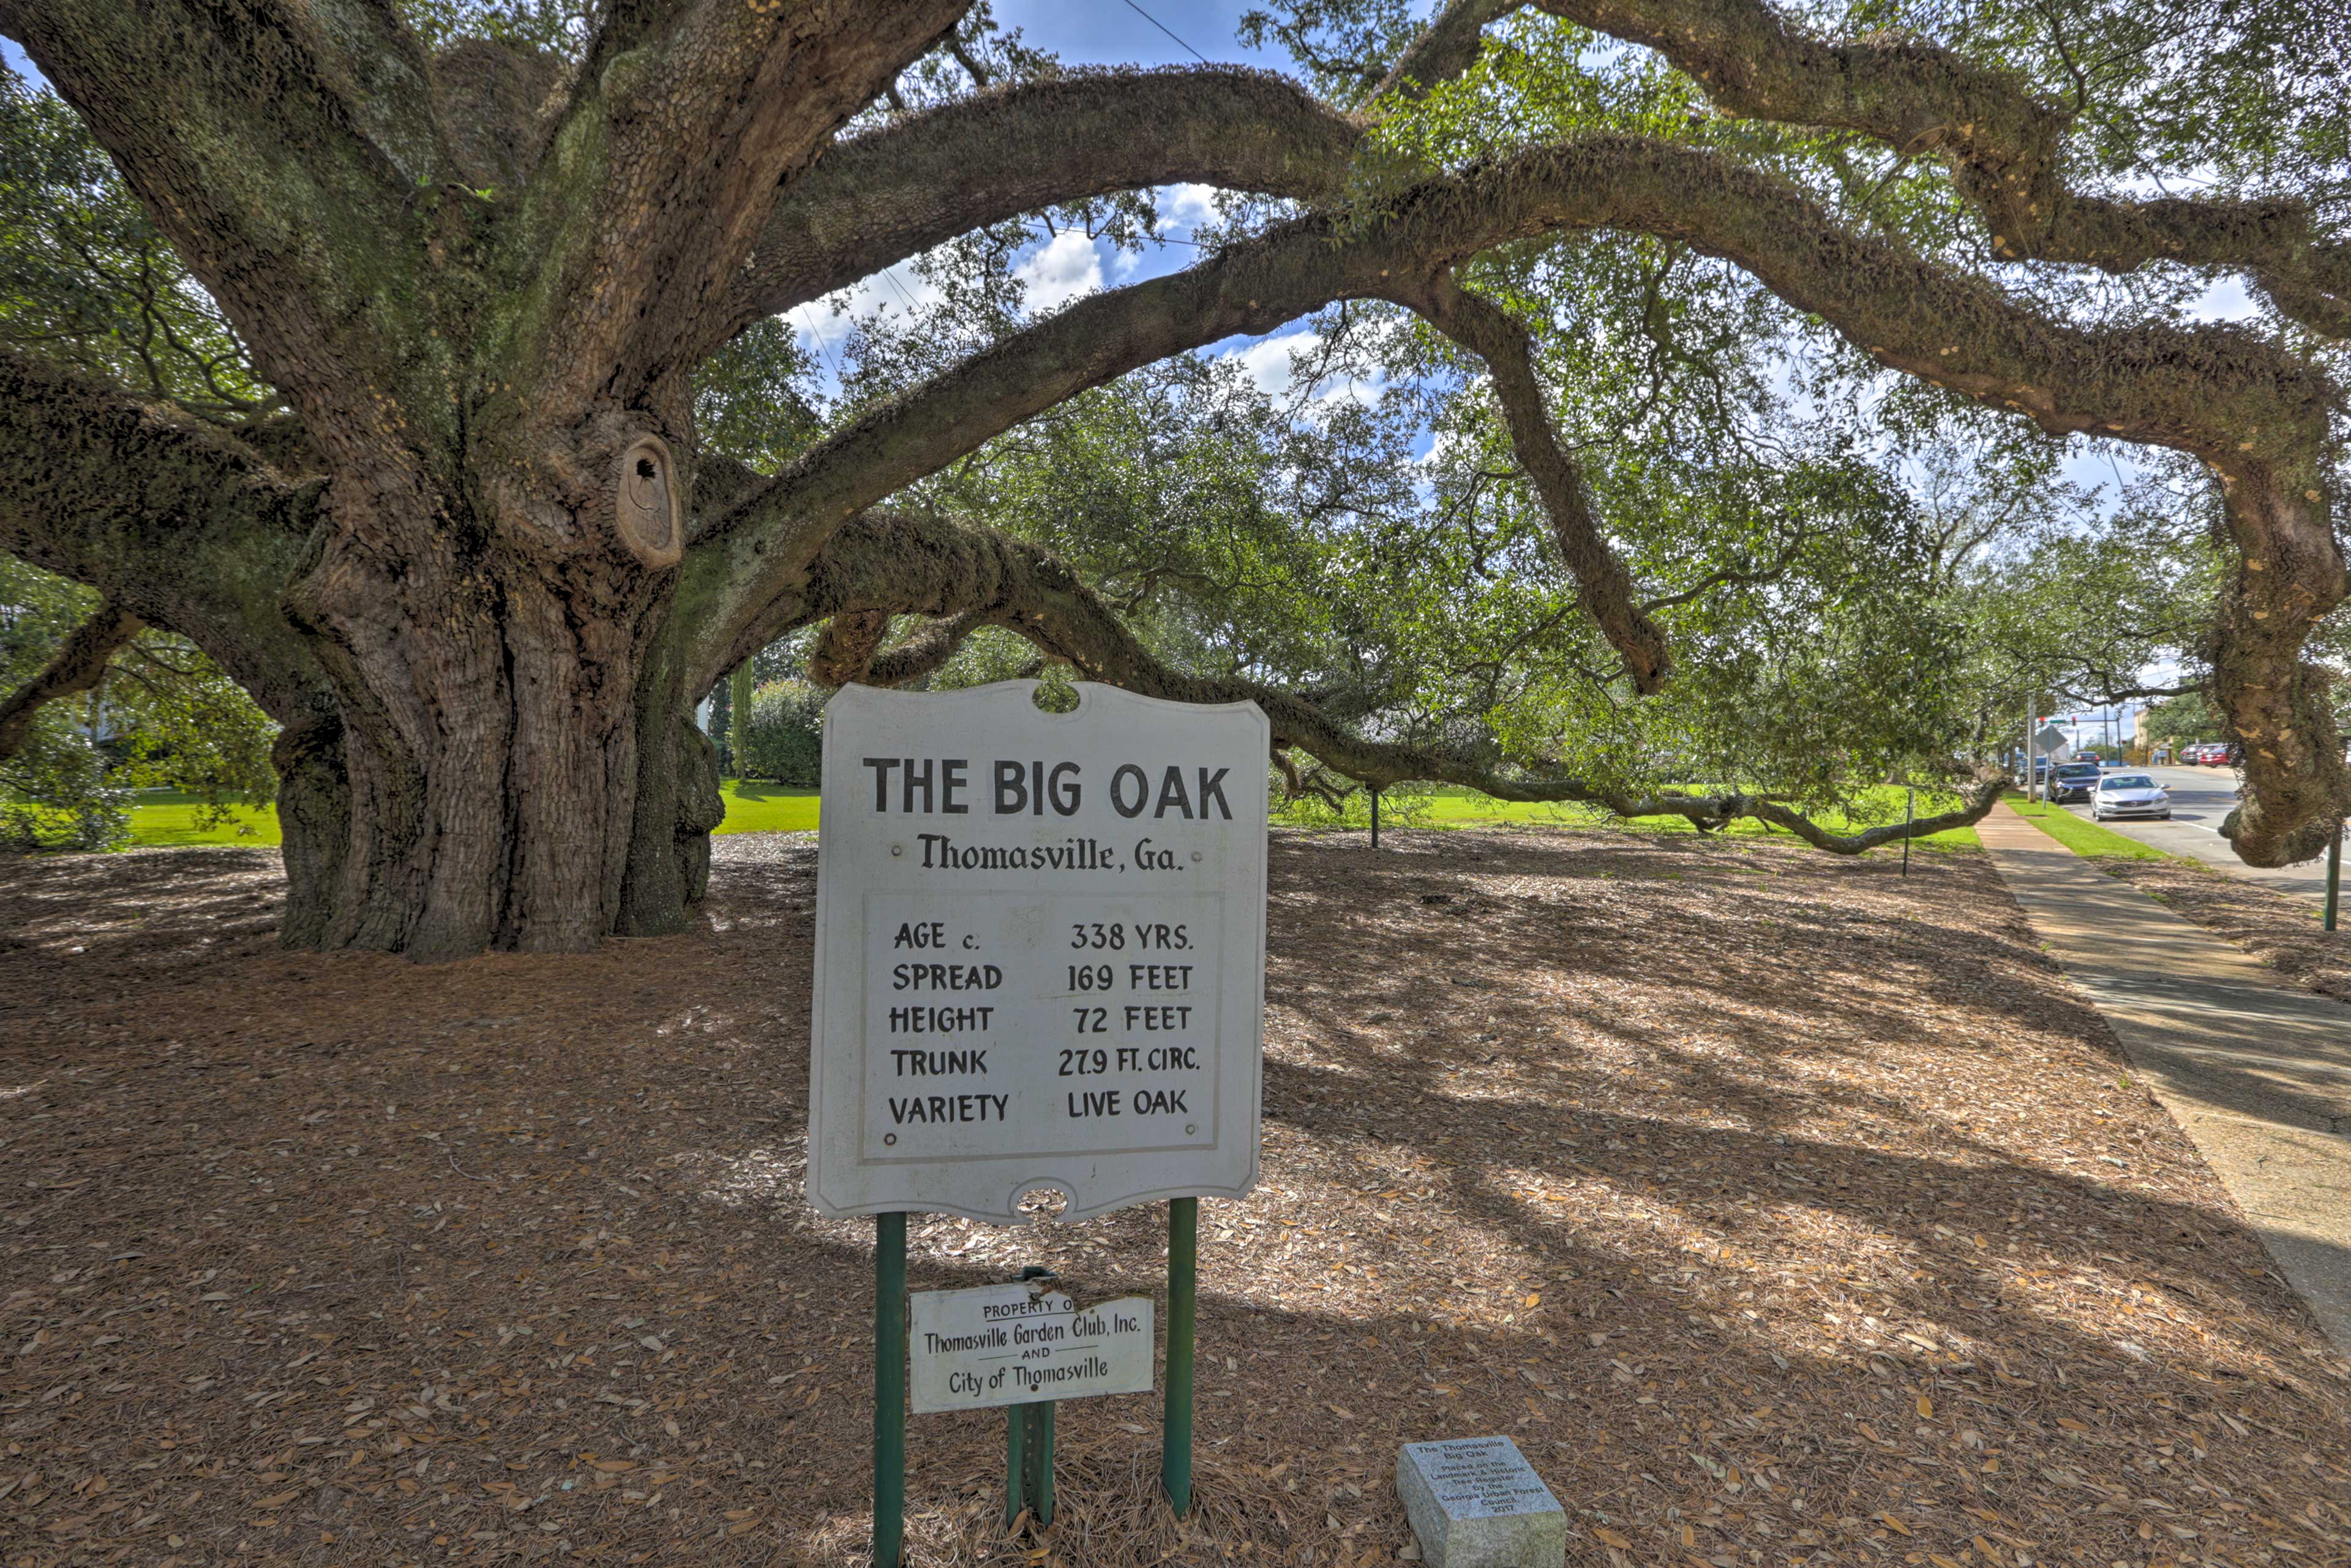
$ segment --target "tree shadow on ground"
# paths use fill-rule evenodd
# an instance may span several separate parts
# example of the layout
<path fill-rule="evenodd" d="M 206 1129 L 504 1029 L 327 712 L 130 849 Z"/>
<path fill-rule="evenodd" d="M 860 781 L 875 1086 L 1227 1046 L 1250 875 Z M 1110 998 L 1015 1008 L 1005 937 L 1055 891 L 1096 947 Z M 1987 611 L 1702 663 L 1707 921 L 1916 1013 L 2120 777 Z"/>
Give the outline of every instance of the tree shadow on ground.
<path fill-rule="evenodd" d="M 1144 1396 L 1066 1406 L 1063 1552 L 1073 1563 L 1389 1561 L 1405 1538 L 1390 1479 L 1398 1442 L 1498 1430 L 1514 1436 L 1571 1510 L 1573 1561 L 1858 1561 L 1916 1553 L 2132 1562 L 2292 1539 L 2313 1562 L 2344 1550 L 2347 1385 L 2177 1133 L 2115 1076 L 2108 1051 L 1965 863 L 1915 869 L 1909 884 L 1813 857 L 1576 835 L 1447 835 L 1442 856 L 1275 841 L 1264 1183 L 1248 1200 L 1203 1205 L 1199 1523 L 1188 1539 L 1145 1508 L 1159 1411 Z M 0 1257 L 17 1375 L 0 1386 L 0 1434 L 40 1477 L 7 1500 L 42 1552 L 147 1554 L 168 1533 L 193 1557 L 322 1562 L 484 1556 L 852 1563 L 862 1549 L 870 1408 L 870 1226 L 818 1219 L 802 1202 L 812 851 L 756 842 L 725 849 L 706 932 L 568 959 L 503 957 L 423 971 L 398 959 L 204 950 L 205 922 L 238 916 L 254 857 L 113 866 L 79 915 L 44 867 L 0 872 L 0 908 L 39 907 L 44 984 L 1 999 Z M 1042 1261 L 1087 1296 L 1160 1288 L 1163 1208 L 1022 1232 L 925 1218 L 913 1228 L 917 1287 L 976 1283 Z M 918 1417 L 910 1488 L 918 1563 L 1029 1562 L 987 1520 L 1000 1495 L 1000 1418 Z M 85 985 L 64 946 L 176 953 L 170 988 Z M 1957 956 L 1980 962 L 1987 1003 L 1928 974 Z M 1830 910 L 1885 925 L 1859 947 Z M 1893 988 L 1926 1002 L 1889 1018 Z"/>

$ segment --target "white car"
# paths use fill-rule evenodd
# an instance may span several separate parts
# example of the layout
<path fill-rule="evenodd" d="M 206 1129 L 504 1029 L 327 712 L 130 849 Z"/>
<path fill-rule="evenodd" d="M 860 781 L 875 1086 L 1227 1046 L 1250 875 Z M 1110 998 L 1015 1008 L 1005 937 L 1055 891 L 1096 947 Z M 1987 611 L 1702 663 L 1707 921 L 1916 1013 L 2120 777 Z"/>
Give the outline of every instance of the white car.
<path fill-rule="evenodd" d="M 2120 772 L 2101 778 L 2091 796 L 2091 812 L 2095 821 L 2124 817 L 2143 817 L 2168 821 L 2172 815 L 2168 790 L 2147 774 L 2137 772 Z"/>

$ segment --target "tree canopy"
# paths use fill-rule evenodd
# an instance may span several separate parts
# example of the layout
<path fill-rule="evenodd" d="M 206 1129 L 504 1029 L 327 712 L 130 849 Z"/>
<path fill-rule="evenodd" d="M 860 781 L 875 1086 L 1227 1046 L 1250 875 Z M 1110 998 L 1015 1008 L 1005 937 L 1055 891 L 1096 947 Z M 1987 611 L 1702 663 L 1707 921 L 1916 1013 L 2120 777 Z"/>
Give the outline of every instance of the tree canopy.
<path fill-rule="evenodd" d="M 1427 16 L 1395 0 L 1297 0 L 1249 16 L 1244 36 L 1288 51 L 1302 80 L 1218 65 L 1147 71 L 1066 68 L 959 0 L 544 3 L 0 0 L 0 20 L 60 95 L 6 89 L 0 545 L 214 660 L 273 719 L 297 942 L 444 955 L 674 929 L 699 890 L 719 802 L 694 706 L 731 670 L 790 634 L 819 683 L 968 680 L 1049 664 L 1166 697 L 1260 702 L 1294 784 L 1429 779 L 1719 824 L 1753 815 L 1847 851 L 1904 831 L 1827 832 L 1807 813 L 1884 776 L 1959 778 L 2023 689 L 2133 690 L 2152 650 L 2185 660 L 2242 747 L 2248 798 L 2229 830 L 2249 862 L 2306 858 L 2351 804 L 2323 627 L 2342 596 L 2339 360 L 2351 313 L 2343 19 L 2226 0 L 1777 7 L 1764 0 L 1455 0 Z M 1066 233 L 1159 256 L 1172 189 L 1217 193 L 1190 265 L 1032 307 L 1021 257 Z M 819 361 L 791 325 L 892 267 L 926 286 Z M 2064 441 L 2132 448 L 2135 477 L 2086 532 L 2059 465 Z M 1271 391 L 1218 345 L 1305 322 Z M 2242 291 L 2243 319 L 2209 319 L 2215 289 Z M 1988 785 L 1919 831 L 1988 808 Z"/>

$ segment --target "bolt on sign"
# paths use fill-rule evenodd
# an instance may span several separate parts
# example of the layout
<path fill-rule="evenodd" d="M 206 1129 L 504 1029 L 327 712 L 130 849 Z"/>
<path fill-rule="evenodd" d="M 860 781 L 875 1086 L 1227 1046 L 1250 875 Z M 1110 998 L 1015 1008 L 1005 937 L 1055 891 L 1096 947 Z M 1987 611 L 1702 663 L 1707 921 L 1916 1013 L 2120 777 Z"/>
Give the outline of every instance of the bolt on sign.
<path fill-rule="evenodd" d="M 808 1192 L 815 1207 L 831 1217 L 934 1210 L 1002 1224 L 1021 1223 L 1020 1197 L 1037 1188 L 1060 1190 L 1073 1220 L 1160 1197 L 1244 1196 L 1255 1184 L 1259 1154 L 1269 723 L 1255 705 L 1179 705 L 1087 683 L 1069 714 L 1036 708 L 1033 682 L 1009 682 L 948 694 L 845 686 L 825 709 Z"/>

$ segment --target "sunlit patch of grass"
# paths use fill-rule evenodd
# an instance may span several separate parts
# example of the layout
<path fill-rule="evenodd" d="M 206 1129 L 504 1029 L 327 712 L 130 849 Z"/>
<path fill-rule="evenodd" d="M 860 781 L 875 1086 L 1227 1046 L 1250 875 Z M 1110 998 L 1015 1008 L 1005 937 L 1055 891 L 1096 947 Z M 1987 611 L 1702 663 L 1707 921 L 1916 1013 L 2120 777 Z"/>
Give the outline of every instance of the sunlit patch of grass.
<path fill-rule="evenodd" d="M 172 790 L 143 790 L 131 810 L 131 843 L 137 847 L 182 847 L 205 845 L 270 847 L 280 844 L 282 834 L 275 807 L 230 807 L 226 821 L 210 824 L 200 820 L 204 803 L 197 798 Z M 721 789 L 727 812 L 716 833 L 814 830 L 818 824 L 819 804 L 816 790 L 727 779 Z"/>
<path fill-rule="evenodd" d="M 207 845 L 246 847 L 275 847 L 281 842 L 282 833 L 274 804 L 257 807 L 235 805 L 225 808 L 225 820 L 214 821 L 202 798 L 173 790 L 141 790 L 131 810 L 131 846 L 135 847 L 183 847 Z"/>
<path fill-rule="evenodd" d="M 2058 806 L 2011 800 L 2009 807 L 2059 842 L 2084 857 L 2158 860 L 2171 858 L 2164 851 L 2115 832 L 2099 824 L 2074 815 Z"/>
<path fill-rule="evenodd" d="M 1445 788 L 1432 793 L 1384 799 L 1383 821 L 1386 828 L 1462 829 L 1494 825 L 1546 826 L 1568 830 L 1627 825 L 1645 832 L 1695 832 L 1687 820 L 1679 817 L 1642 818 L 1625 824 L 1591 807 L 1567 803 L 1503 801 L 1464 788 Z M 275 808 L 231 807 L 228 821 L 208 826 L 197 821 L 202 801 L 176 791 L 145 791 L 132 810 L 132 842 L 139 846 L 232 845 L 275 846 L 282 841 Z M 820 800 L 815 789 L 727 779 L 721 788 L 726 814 L 716 833 L 814 831 L 819 825 Z M 1921 849 L 1944 850 L 1978 847 L 1974 830 L 1962 827 L 1913 841 Z M 1726 831 L 1730 838 L 1786 838 L 1784 831 L 1744 819 Z M 1832 811 L 1814 819 L 1832 832 L 1849 833 L 1884 820 L 1855 821 Z M 1308 821 L 1297 813 L 1276 810 L 1273 821 L 1281 825 L 1331 827 L 1340 824 Z M 1884 809 L 1899 809 L 1903 792 L 1890 785 L 1873 791 Z M 1949 807 L 1949 798 L 1920 799 L 1921 814 Z M 1344 826 L 1360 831 L 1365 812 L 1358 806 Z M 2158 853 L 2140 847 L 2121 852 Z"/>
<path fill-rule="evenodd" d="M 726 808 L 726 817 L 714 831 L 722 834 L 763 831 L 812 831 L 818 827 L 819 801 L 817 790 L 730 779 L 723 783 L 722 793 Z"/>
<path fill-rule="evenodd" d="M 1571 829 L 1624 826 L 1649 833 L 1697 832 L 1687 818 L 1674 816 L 1618 820 L 1597 809 L 1574 803 L 1503 801 L 1466 788 L 1447 787 L 1425 795 L 1383 798 L 1383 827 L 1456 829 L 1492 825 L 1535 825 Z M 1912 841 L 1920 849 L 1948 850 L 1980 847 L 1973 827 L 1949 830 Z M 1344 824 L 1312 820 L 1301 812 L 1276 810 L 1274 821 L 1288 825 L 1362 830 L 1367 825 L 1364 809 L 1352 808 Z M 1845 835 L 1890 820 L 1886 815 L 1870 815 L 1865 821 L 1831 810 L 1813 819 L 1830 832 Z M 1785 839 L 1791 835 L 1758 821 L 1743 818 L 1725 831 L 1729 837 Z M 1899 786 L 1879 786 L 1866 792 L 1874 808 L 1899 816 L 1905 793 Z M 1921 816 L 1953 808 L 1957 796 L 1921 794 L 1917 806 Z M 1884 847 L 1886 852 L 1899 853 L 1899 842 Z"/>

